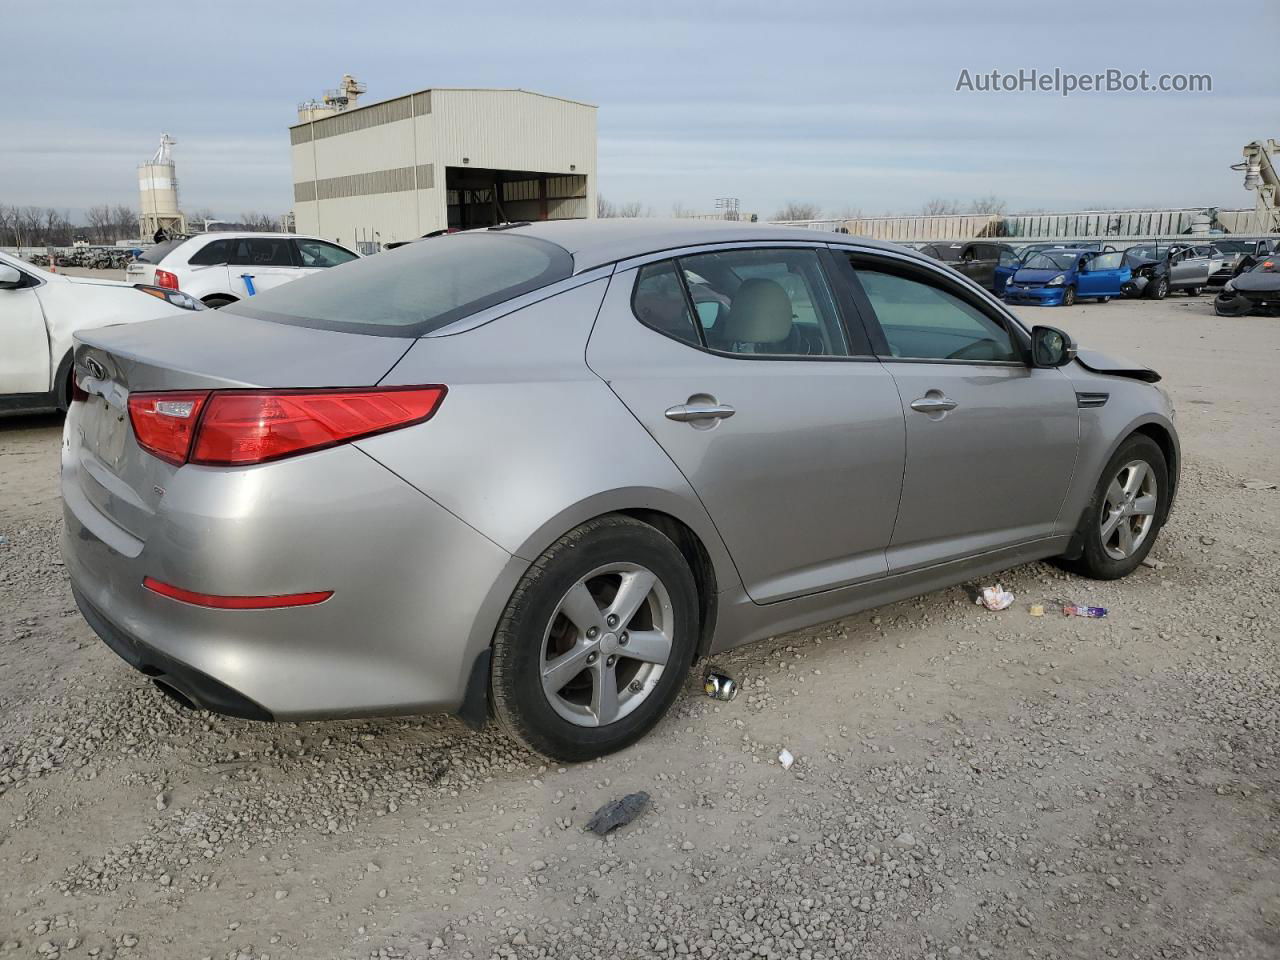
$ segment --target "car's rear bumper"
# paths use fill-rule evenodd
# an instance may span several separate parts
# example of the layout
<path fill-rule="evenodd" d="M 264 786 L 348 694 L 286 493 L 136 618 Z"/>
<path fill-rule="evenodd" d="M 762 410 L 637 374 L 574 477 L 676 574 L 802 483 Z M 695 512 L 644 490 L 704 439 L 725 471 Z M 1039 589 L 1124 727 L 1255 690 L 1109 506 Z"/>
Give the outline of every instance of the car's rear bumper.
<path fill-rule="evenodd" d="M 344 447 L 246 470 L 213 470 L 186 466 L 174 474 L 145 543 L 127 534 L 80 492 L 74 452 L 63 450 L 64 558 L 78 604 L 93 629 L 120 657 L 201 707 L 256 719 L 290 719 L 455 711 L 462 706 L 474 661 L 487 648 L 497 616 L 525 565 L 358 450 Z M 165 597 L 141 585 L 147 575 L 188 590 L 224 596 L 259 596 L 332 589 L 329 600 L 309 606 L 254 610 L 214 609 Z"/>
<path fill-rule="evenodd" d="M 1021 287 L 1011 291 L 1006 287 L 1003 297 L 1006 302 L 1016 304 L 1025 304 L 1045 306 L 1061 305 L 1065 287 L 1058 286 L 1053 288 L 1043 287 Z"/>

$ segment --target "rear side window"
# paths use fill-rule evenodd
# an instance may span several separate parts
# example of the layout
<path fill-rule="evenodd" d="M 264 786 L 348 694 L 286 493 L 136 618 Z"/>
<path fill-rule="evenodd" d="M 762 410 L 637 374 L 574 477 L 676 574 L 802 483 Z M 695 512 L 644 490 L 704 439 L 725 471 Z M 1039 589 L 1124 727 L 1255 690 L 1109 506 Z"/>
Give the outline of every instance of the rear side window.
<path fill-rule="evenodd" d="M 506 232 L 464 232 L 414 243 L 346 264 L 341 270 L 326 271 L 274 288 L 225 308 L 232 312 L 283 323 L 373 335 L 419 337 L 470 315 L 572 276 L 573 257 L 556 243 Z"/>
<path fill-rule="evenodd" d="M 292 267 L 297 266 L 294 260 L 292 241 L 288 238 L 255 237 L 232 239 L 230 263 L 236 266 L 278 267 Z"/>
<path fill-rule="evenodd" d="M 659 332 L 696 346 L 701 346 L 701 340 L 694 322 L 686 296 L 673 262 L 666 261 L 641 267 L 633 294 L 632 303 L 633 311 L 642 322 Z"/>
<path fill-rule="evenodd" d="M 219 239 L 207 244 L 192 255 L 188 261 L 190 265 L 204 266 L 223 265 L 227 264 L 231 241 L 227 239 Z"/>
<path fill-rule="evenodd" d="M 187 241 L 184 239 L 176 239 L 153 245 L 142 252 L 137 258 L 140 263 L 159 264 L 165 257 L 179 246 Z"/>

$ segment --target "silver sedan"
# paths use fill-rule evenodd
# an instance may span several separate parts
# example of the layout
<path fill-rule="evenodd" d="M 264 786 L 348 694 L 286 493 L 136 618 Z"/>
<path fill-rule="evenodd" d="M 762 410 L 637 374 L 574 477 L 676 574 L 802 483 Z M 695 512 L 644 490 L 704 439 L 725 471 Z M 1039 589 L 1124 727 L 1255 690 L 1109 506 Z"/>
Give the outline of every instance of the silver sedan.
<path fill-rule="evenodd" d="M 900 247 L 840 235 L 759 225 L 644 220 L 518 224 L 433 238 L 329 270 L 209 314 L 183 315 L 79 334 L 62 461 L 66 566 L 83 615 L 109 646 L 182 703 L 263 720 L 454 711 L 476 725 L 491 716 L 532 749 L 576 761 L 626 747 L 660 720 L 698 659 L 754 640 L 1048 557 L 1088 577 L 1124 577 L 1145 558 L 1172 506 L 1181 461 L 1171 408 L 1152 370 L 1081 349 L 1053 327 L 1026 328 L 994 297 L 945 265 Z"/>

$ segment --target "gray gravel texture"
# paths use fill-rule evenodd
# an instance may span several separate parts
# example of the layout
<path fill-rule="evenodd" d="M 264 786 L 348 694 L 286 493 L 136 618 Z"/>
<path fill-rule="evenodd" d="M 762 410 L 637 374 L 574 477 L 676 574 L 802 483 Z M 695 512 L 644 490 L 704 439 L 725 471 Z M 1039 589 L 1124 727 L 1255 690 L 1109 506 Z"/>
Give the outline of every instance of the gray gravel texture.
<path fill-rule="evenodd" d="M 1280 480 L 1280 430 L 1271 411 L 1280 352 L 1280 323 L 1214 318 L 1208 298 L 1174 297 L 1162 303 L 1125 302 L 1023 312 L 1029 319 L 1061 325 L 1090 345 L 1146 361 L 1162 371 L 1177 405 L 1187 461 L 1178 508 L 1145 567 L 1123 583 L 1092 583 L 1035 563 L 999 578 L 1018 598 L 1009 611 L 986 612 L 959 587 L 750 646 L 715 661 L 742 685 L 730 704 L 705 698 L 695 672 L 672 714 L 642 743 L 602 762 L 550 767 L 493 732 L 474 734 L 447 718 L 266 725 L 183 711 L 98 643 L 75 611 L 58 557 L 57 418 L 0 421 L 0 958 L 20 958 L 652 958 L 1127 958 L 1280 956 L 1280 679 L 1276 652 L 1280 491 L 1243 487 L 1245 479 Z M 641 789 L 653 797 L 642 817 L 601 839 L 583 829 L 600 805 Z M 1053 606 L 1062 599 L 1110 607 L 1106 620 L 1064 619 Z M 798 758 L 787 772 L 776 761 L 782 746 Z"/>

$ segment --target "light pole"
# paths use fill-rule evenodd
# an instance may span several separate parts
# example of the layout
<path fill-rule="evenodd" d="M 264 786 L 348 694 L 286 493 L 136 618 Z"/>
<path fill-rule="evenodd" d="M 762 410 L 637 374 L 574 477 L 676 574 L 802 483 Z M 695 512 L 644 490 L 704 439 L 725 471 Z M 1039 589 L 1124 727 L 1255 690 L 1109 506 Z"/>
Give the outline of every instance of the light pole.
<path fill-rule="evenodd" d="M 739 218 L 739 198 L 733 197 L 724 197 L 715 199 L 715 209 L 724 211 L 724 219 L 731 221 L 737 221 Z"/>

